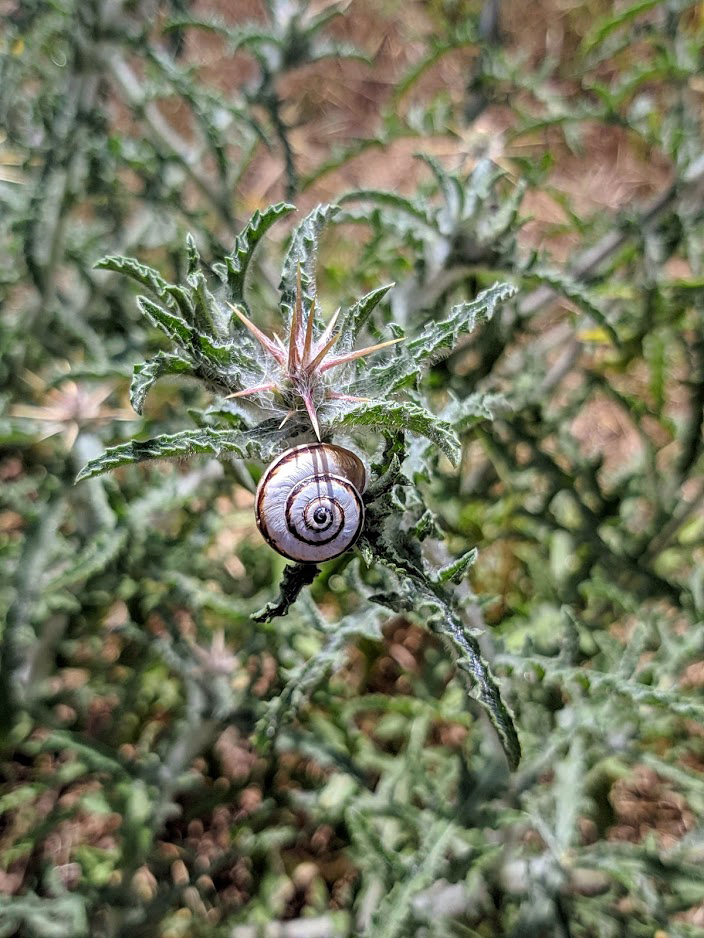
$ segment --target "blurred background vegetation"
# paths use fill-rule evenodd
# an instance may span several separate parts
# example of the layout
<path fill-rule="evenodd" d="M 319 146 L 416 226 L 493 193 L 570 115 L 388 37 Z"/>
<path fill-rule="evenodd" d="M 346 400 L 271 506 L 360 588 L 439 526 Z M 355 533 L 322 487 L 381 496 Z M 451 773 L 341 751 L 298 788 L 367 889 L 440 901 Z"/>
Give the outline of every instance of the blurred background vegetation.
<path fill-rule="evenodd" d="M 0 92 L 0 292 L 0 573 L 0 936 L 305 938 L 455 936 L 678 938 L 704 934 L 704 565 L 704 71 L 704 5 L 688 0 L 494 2 L 359 0 L 333 7 L 296 0 L 4 0 Z M 205 459 L 131 467 L 74 485 L 77 471 L 111 444 L 179 430 L 210 400 L 191 379 L 169 377 L 155 386 L 140 416 L 128 404 L 132 366 L 168 346 L 139 314 L 130 280 L 93 265 L 105 254 L 133 254 L 177 281 L 186 279 L 185 233 L 190 232 L 207 265 L 225 256 L 251 213 L 283 199 L 296 203 L 298 221 L 320 201 L 342 204 L 321 240 L 317 281 L 326 310 L 392 280 L 397 284 L 370 323 L 372 335 L 392 321 L 412 333 L 498 280 L 515 284 L 518 294 L 429 374 L 437 407 L 456 407 L 463 446 L 460 469 L 411 451 L 406 468 L 429 506 L 423 551 L 439 566 L 477 545 L 480 554 L 462 587 L 468 617 L 515 716 L 524 757 L 513 773 L 479 708 L 458 682 L 452 658 L 420 616 L 384 611 L 369 601 L 376 575 L 351 553 L 329 563 L 287 617 L 256 625 L 249 617 L 275 594 L 284 564 L 255 532 L 250 483 L 262 467 Z M 291 219 L 272 228 L 249 276 L 250 303 L 260 327 L 278 328 L 271 310 Z"/>

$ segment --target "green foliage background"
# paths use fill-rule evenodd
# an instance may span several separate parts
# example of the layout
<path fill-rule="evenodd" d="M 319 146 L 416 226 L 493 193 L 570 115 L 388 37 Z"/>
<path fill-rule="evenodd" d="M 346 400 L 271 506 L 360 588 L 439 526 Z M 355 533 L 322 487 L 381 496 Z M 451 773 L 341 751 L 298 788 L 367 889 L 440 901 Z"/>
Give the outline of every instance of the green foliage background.
<path fill-rule="evenodd" d="M 214 3 L 34 0 L 9 5 L 2 45 L 0 406 L 0 602 L 3 624 L 0 654 L 0 936 L 320 936 L 630 936 L 693 936 L 704 928 L 703 574 L 704 214 L 702 6 L 686 0 L 532 5 L 435 1 L 402 8 L 372 0 L 336 7 L 272 0 L 265 7 Z M 328 412 L 323 431 L 365 453 L 372 470 L 368 531 L 358 550 L 327 563 L 310 586 L 258 539 L 250 495 L 267 459 L 298 438 L 301 427 L 278 432 L 279 414 L 223 399 L 241 380 L 232 323 L 219 321 L 221 288 L 270 335 L 290 309 L 294 268 L 299 261 L 322 320 L 342 305 L 348 343 L 406 335 L 388 358 L 355 365 L 347 380 L 375 402 Z"/>

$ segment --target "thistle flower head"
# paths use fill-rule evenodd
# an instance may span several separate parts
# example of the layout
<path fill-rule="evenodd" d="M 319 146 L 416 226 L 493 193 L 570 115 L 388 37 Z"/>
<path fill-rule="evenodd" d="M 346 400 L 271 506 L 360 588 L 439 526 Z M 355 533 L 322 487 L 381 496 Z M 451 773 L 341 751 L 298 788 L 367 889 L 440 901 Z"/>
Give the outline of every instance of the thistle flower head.
<path fill-rule="evenodd" d="M 328 374 L 331 369 L 366 356 L 402 340 L 393 339 L 360 349 L 336 354 L 332 351 L 341 337 L 341 332 L 334 332 L 340 309 L 336 311 L 320 335 L 315 338 L 315 304 L 314 300 L 305 310 L 300 265 L 297 271 L 295 303 L 291 319 L 289 336 L 285 343 L 277 336 L 270 338 L 257 328 L 238 306 L 228 304 L 231 310 L 256 339 L 275 365 L 276 372 L 272 380 L 245 388 L 227 396 L 233 399 L 273 392 L 282 398 L 290 409 L 282 422 L 282 426 L 298 409 L 299 402 L 303 404 L 318 439 L 321 437 L 317 410 L 325 400 L 365 401 L 365 398 L 341 394 L 333 390 Z"/>

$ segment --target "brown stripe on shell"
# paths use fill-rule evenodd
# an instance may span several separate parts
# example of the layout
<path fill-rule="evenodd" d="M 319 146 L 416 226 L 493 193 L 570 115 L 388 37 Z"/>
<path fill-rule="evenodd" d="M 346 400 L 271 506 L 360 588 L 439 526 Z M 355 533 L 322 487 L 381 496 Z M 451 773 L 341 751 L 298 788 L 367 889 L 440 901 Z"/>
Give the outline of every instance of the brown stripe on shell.
<path fill-rule="evenodd" d="M 302 536 L 300 532 L 296 529 L 291 518 L 291 500 L 304 488 L 320 479 L 333 479 L 349 491 L 356 498 L 358 494 L 354 486 L 342 477 L 333 475 L 322 476 L 314 475 L 301 480 L 290 492 L 286 502 L 286 522 L 289 532 L 299 541 L 315 546 L 328 544 L 337 537 L 345 522 L 345 515 L 341 505 L 333 496 L 328 493 L 324 496 L 337 506 L 342 516 L 342 523 L 327 539 L 319 540 L 310 540 Z"/>

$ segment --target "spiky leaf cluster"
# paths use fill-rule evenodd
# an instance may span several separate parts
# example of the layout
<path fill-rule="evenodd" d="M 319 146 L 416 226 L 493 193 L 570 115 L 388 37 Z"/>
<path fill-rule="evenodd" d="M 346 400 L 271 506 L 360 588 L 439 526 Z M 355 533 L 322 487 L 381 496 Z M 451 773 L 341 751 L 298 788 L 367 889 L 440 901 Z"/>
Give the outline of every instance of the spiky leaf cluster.
<path fill-rule="evenodd" d="M 208 425 L 142 442 L 130 442 L 112 448 L 82 469 L 81 480 L 129 463 L 201 453 L 267 460 L 295 440 L 329 439 L 335 434 L 358 426 L 388 436 L 409 431 L 435 443 L 454 464 L 460 456 L 459 440 L 453 426 L 426 409 L 420 391 L 421 376 L 433 364 L 450 353 L 462 336 L 472 331 L 479 321 L 490 319 L 498 305 L 514 293 L 511 286 L 499 283 L 470 302 L 455 305 L 446 320 L 429 323 L 419 334 L 404 341 L 399 335 L 360 349 L 355 346 L 366 324 L 392 285 L 380 286 L 326 320 L 317 289 L 315 265 L 320 231 L 337 210 L 335 206 L 319 205 L 294 229 L 280 281 L 282 335 L 267 336 L 257 325 L 247 297 L 246 281 L 256 247 L 273 222 L 293 211 L 293 206 L 282 202 L 254 215 L 237 238 L 232 252 L 211 267 L 213 274 L 208 278 L 193 238 L 187 242 L 188 267 L 184 284 L 169 283 L 158 271 L 128 257 L 105 257 L 96 266 L 126 274 L 150 292 L 136 299 L 147 320 L 166 335 L 175 348 L 135 367 L 131 390 L 132 407 L 140 414 L 147 394 L 156 381 L 165 376 L 190 376 L 201 381 L 214 397 L 207 415 Z M 361 360 L 372 355 L 381 359 L 367 366 Z"/>
<path fill-rule="evenodd" d="M 489 159 L 479 160 L 469 173 L 448 170 L 429 154 L 417 154 L 432 172 L 434 189 L 408 196 L 379 189 L 358 189 L 345 194 L 340 201 L 349 220 L 367 224 L 371 221 L 384 229 L 404 233 L 407 239 L 414 242 L 423 265 L 423 276 L 410 281 L 393 295 L 393 314 L 404 322 L 421 311 L 433 307 L 440 297 L 458 284 L 472 267 L 514 265 L 517 257 L 516 236 L 520 225 L 519 210 L 527 186 L 522 182 L 504 191 L 505 172 Z M 362 209 L 354 203 L 362 203 Z"/>

